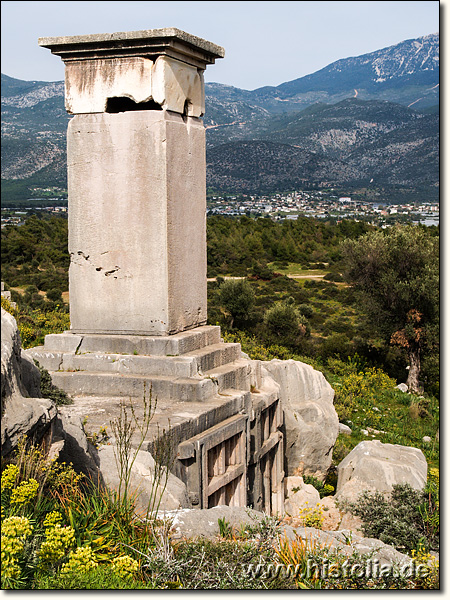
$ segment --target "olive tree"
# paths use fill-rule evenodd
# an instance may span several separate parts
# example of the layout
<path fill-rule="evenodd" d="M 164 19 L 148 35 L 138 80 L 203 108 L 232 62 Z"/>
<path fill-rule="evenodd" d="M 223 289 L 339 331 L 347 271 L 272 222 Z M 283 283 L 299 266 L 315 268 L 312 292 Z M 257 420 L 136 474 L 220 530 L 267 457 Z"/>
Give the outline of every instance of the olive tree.
<path fill-rule="evenodd" d="M 224 310 L 230 315 L 230 329 L 236 324 L 239 326 L 244 324 L 251 319 L 252 310 L 255 302 L 255 295 L 251 286 L 247 280 L 243 279 L 227 279 L 219 286 L 219 301 Z"/>
<path fill-rule="evenodd" d="M 420 392 L 419 378 L 423 353 L 435 348 L 438 342 L 439 312 L 439 238 L 425 227 L 409 225 L 370 232 L 355 240 L 345 240 L 341 246 L 346 266 L 346 278 L 355 288 L 371 323 L 384 337 L 389 343 L 401 346 L 407 351 L 409 360 L 408 389 L 415 394 Z"/>

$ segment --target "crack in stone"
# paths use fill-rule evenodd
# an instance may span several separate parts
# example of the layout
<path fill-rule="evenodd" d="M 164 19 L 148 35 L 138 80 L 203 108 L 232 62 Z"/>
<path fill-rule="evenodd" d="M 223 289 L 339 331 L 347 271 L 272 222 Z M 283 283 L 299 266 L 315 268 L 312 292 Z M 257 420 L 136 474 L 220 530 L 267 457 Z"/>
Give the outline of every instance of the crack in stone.
<path fill-rule="evenodd" d="M 94 267 L 97 272 L 101 272 L 105 270 L 105 268 L 101 266 L 95 267 L 95 266 L 90 259 L 90 255 L 86 255 L 81 251 L 75 252 L 70 253 L 71 262 L 80 266 L 84 263 L 78 261 L 78 257 L 82 258 L 90 264 L 90 266 Z M 108 277 L 118 272 L 121 268 L 117 265 L 111 269 L 104 272 L 104 275 Z M 102 252 L 100 256 L 103 256 L 109 253 L 109 251 L 105 251 L 107 252 Z M 113 277 L 116 279 L 118 277 Z"/>

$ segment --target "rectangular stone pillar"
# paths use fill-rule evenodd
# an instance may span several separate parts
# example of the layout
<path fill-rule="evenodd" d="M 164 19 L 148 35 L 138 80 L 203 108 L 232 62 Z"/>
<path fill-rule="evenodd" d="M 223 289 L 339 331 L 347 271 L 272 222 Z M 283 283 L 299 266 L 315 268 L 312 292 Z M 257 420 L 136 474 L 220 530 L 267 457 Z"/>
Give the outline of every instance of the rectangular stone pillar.
<path fill-rule="evenodd" d="M 204 126 L 200 118 L 204 111 L 203 69 L 225 53 L 220 47 L 175 29 L 163 29 L 138 32 L 42 39 L 38 42 L 61 57 L 66 65 L 66 108 L 74 117 L 68 125 L 69 249 L 71 260 L 69 275 L 71 330 L 75 333 L 114 333 L 152 335 L 174 334 L 206 323 L 206 171 Z"/>

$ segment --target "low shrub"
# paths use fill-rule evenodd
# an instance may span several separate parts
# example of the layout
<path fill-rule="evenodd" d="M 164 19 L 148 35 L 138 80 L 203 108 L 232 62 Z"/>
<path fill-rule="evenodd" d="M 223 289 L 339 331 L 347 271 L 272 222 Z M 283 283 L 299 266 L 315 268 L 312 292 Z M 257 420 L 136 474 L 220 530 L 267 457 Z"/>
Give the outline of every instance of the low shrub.
<path fill-rule="evenodd" d="M 407 483 L 394 485 L 390 498 L 386 498 L 381 492 L 363 492 L 356 502 L 346 504 L 347 509 L 362 520 L 362 529 L 366 537 L 376 538 L 387 544 L 394 546 L 397 550 L 410 553 L 419 549 L 434 550 L 439 549 L 439 494 L 435 471 L 429 478 L 427 486 L 424 491 L 415 490 Z"/>

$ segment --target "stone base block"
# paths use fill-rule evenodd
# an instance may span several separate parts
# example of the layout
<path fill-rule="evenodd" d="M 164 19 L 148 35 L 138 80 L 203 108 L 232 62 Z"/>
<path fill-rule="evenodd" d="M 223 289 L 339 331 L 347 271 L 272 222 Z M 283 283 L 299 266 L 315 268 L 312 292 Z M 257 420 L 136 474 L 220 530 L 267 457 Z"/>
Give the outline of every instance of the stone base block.
<path fill-rule="evenodd" d="M 44 350 L 48 352 L 72 352 L 78 354 L 82 354 L 90 352 L 99 352 L 117 354 L 163 356 L 177 356 L 198 350 L 221 342 L 220 327 L 216 326 L 202 326 L 191 330 L 167 336 L 125 335 L 117 334 L 81 334 L 68 331 L 61 334 L 50 334 L 45 337 Z"/>
<path fill-rule="evenodd" d="M 176 378 L 168 376 L 161 376 L 131 375 L 95 372 L 52 372 L 52 380 L 54 384 L 71 395 L 118 396 L 136 398 L 142 398 L 148 395 L 151 390 L 153 396 L 158 399 L 173 400 L 188 402 L 202 402 L 214 396 L 218 392 L 217 387 L 211 379 L 191 378 Z"/>

